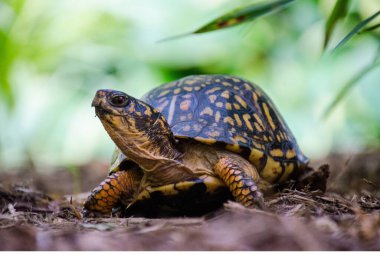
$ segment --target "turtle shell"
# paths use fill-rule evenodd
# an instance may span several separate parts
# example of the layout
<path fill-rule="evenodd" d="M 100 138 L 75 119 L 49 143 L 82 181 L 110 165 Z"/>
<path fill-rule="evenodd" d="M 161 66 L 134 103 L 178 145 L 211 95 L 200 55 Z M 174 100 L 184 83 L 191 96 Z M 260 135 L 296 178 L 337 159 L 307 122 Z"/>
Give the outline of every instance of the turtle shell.
<path fill-rule="evenodd" d="M 204 143 L 217 146 L 223 146 L 228 150 L 238 153 L 249 160 L 259 171 L 264 169 L 269 161 L 279 162 L 284 169 L 288 164 L 293 164 L 292 170 L 298 166 L 308 164 L 308 159 L 302 153 L 292 133 L 268 96 L 257 86 L 245 80 L 233 76 L 219 75 L 196 75 L 185 77 L 179 80 L 165 84 L 152 90 L 141 99 L 160 111 L 165 117 L 170 126 L 173 133 L 178 139 L 192 139 Z M 274 180 L 268 180 L 273 182 L 283 177 L 279 176 Z"/>

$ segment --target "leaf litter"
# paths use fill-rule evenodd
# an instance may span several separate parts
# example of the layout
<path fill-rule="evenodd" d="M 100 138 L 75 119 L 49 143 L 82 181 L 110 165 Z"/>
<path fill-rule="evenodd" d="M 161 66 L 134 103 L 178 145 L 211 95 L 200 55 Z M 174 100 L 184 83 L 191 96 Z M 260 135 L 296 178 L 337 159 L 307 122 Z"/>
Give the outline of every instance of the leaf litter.
<path fill-rule="evenodd" d="M 380 158 L 379 152 L 351 156 L 343 155 L 332 155 L 323 162 L 329 162 L 331 174 L 327 184 L 327 192 L 299 188 L 295 189 L 291 184 L 280 192 L 266 196 L 267 211 L 248 209 L 232 201 L 225 204 L 222 209 L 200 217 L 154 218 L 81 218 L 82 201 L 88 193 L 51 198 L 49 190 L 39 190 L 34 187 L 14 185 L 5 186 L 3 180 L 0 189 L 0 250 L 7 250 L 380 250 L 380 194 L 379 190 Z M 82 188 L 90 190 L 92 184 Z"/>

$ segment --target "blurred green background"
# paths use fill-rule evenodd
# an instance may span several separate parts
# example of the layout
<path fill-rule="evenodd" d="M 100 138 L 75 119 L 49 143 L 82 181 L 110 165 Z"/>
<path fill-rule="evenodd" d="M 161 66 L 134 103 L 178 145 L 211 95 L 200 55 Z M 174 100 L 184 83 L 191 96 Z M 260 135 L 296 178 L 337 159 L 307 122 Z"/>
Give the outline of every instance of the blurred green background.
<path fill-rule="evenodd" d="M 380 7 L 380 0 L 351 1 L 349 9 L 349 14 L 337 24 L 327 49 L 323 50 L 325 24 L 336 2 L 329 0 L 314 1 L 308 0 L 296 1 L 283 10 L 236 27 L 198 35 L 191 35 L 181 38 L 158 43 L 161 39 L 195 30 L 218 16 L 252 1 L 205 0 L 90 0 L 85 1 L 12 0 L 0 2 L 0 169 L 4 171 L 31 161 L 37 166 L 71 166 L 99 159 L 109 161 L 114 146 L 90 106 L 96 90 L 102 88 L 120 89 L 138 98 L 157 85 L 191 74 L 212 73 L 232 74 L 243 77 L 260 85 L 274 101 L 295 135 L 305 154 L 314 159 L 323 157 L 333 152 L 356 152 L 380 146 L 380 68 L 376 68 L 360 79 L 326 119 L 322 118 L 324 112 L 345 84 L 375 59 L 379 47 L 379 29 L 373 31 L 372 35 L 366 34 L 355 36 L 343 47 L 332 53 L 331 49 L 360 21 L 376 12 Z"/>

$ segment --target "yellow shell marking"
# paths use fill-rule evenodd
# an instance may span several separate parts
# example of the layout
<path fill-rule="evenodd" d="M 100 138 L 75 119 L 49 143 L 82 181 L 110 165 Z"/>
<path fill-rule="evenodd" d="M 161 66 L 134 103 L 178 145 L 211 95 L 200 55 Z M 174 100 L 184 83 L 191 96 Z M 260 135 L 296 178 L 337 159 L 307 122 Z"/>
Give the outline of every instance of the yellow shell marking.
<path fill-rule="evenodd" d="M 290 151 L 289 149 L 286 153 L 286 157 L 287 159 L 294 158 L 296 155 L 295 151 L 292 149 Z"/>
<path fill-rule="evenodd" d="M 201 130 L 201 126 L 199 124 L 195 124 L 193 127 L 194 131 L 199 132 Z"/>
<path fill-rule="evenodd" d="M 242 122 L 238 114 L 236 114 L 235 112 L 234 117 L 236 121 L 238 126 L 241 127 L 242 126 Z"/>
<path fill-rule="evenodd" d="M 261 104 L 263 105 L 263 110 L 264 108 L 265 115 L 272 129 L 275 130 L 276 128 L 275 124 L 274 123 L 271 115 L 269 111 L 269 109 L 266 103 Z"/>
<path fill-rule="evenodd" d="M 199 137 L 197 137 L 194 139 L 203 143 L 205 143 L 211 145 L 215 143 L 217 141 L 214 139 L 210 139 L 212 138 L 208 139 L 203 138 Z"/>
<path fill-rule="evenodd" d="M 257 122 L 261 127 L 262 131 L 264 128 L 264 126 L 262 121 L 258 114 L 254 113 L 254 117 L 256 121 L 255 124 Z"/>
<path fill-rule="evenodd" d="M 213 131 L 208 134 L 213 137 L 217 137 L 220 136 L 220 132 L 218 131 Z"/>
<path fill-rule="evenodd" d="M 284 173 L 281 177 L 279 181 L 280 182 L 287 180 L 289 176 L 293 171 L 294 169 L 294 165 L 292 164 L 290 164 L 285 167 L 285 171 Z"/>
<path fill-rule="evenodd" d="M 190 85 L 194 84 L 196 81 L 192 80 L 186 80 L 185 84 Z"/>
<path fill-rule="evenodd" d="M 274 157 L 283 157 L 284 155 L 282 151 L 283 150 L 278 149 L 274 149 L 270 151 L 270 154 Z"/>
<path fill-rule="evenodd" d="M 170 103 L 168 115 L 168 123 L 171 123 L 172 122 L 175 109 L 176 102 L 177 98 L 177 96 L 173 96 L 173 97 Z"/>
<path fill-rule="evenodd" d="M 281 174 L 282 170 L 280 163 L 276 161 L 272 158 L 271 157 L 267 157 L 267 161 L 265 166 L 263 170 L 262 170 L 260 174 L 262 178 L 271 183 L 274 183 L 279 175 Z"/>
<path fill-rule="evenodd" d="M 181 89 L 179 88 L 175 88 L 177 89 L 174 89 L 173 93 L 177 95 L 178 94 L 180 93 Z"/>
<path fill-rule="evenodd" d="M 253 98 L 256 103 L 258 103 L 258 95 L 255 93 L 253 93 Z"/>
<path fill-rule="evenodd" d="M 212 116 L 213 115 L 213 111 L 210 107 L 209 107 L 204 108 L 200 113 L 200 115 L 208 115 Z"/>
<path fill-rule="evenodd" d="M 191 87 L 183 87 L 183 90 L 190 92 L 194 89 Z"/>
<path fill-rule="evenodd" d="M 234 97 L 239 103 L 243 108 L 247 108 L 247 104 L 240 96 L 236 95 L 234 95 Z"/>
<path fill-rule="evenodd" d="M 224 118 L 224 123 L 228 122 L 229 124 L 233 126 L 234 124 L 234 120 L 230 117 L 228 116 Z"/>
<path fill-rule="evenodd" d="M 259 161 L 264 155 L 265 154 L 261 151 L 257 149 L 253 148 L 251 151 L 249 158 L 249 161 L 253 163 L 255 163 L 259 162 Z"/>
<path fill-rule="evenodd" d="M 236 110 L 240 110 L 240 105 L 236 103 L 233 103 L 234 107 Z"/>
<path fill-rule="evenodd" d="M 177 86 L 177 82 L 171 82 L 165 85 L 164 86 L 163 88 L 167 89 L 170 88 Z"/>
<path fill-rule="evenodd" d="M 210 89 L 205 92 L 205 94 L 212 94 L 216 91 L 221 90 L 221 87 L 215 87 L 211 89 Z"/>
<path fill-rule="evenodd" d="M 262 132 L 263 130 L 260 125 L 256 122 L 254 122 L 254 125 L 257 131 Z"/>
<path fill-rule="evenodd" d="M 210 102 L 213 103 L 214 103 L 217 97 L 216 95 L 210 95 L 209 98 Z"/>
<path fill-rule="evenodd" d="M 244 83 L 243 85 L 246 90 L 252 90 L 252 88 L 248 83 Z"/>
<path fill-rule="evenodd" d="M 257 141 L 252 141 L 252 142 L 256 149 L 257 148 L 264 150 L 265 149 L 264 145 L 261 144 L 256 142 Z"/>
<path fill-rule="evenodd" d="M 241 146 L 240 148 L 239 144 L 227 144 L 225 148 L 230 151 L 238 153 L 241 153 L 242 151 Z"/>
<path fill-rule="evenodd" d="M 189 110 L 191 102 L 190 100 L 184 100 L 186 101 L 182 101 L 180 104 L 180 109 L 184 111 L 185 111 Z"/>
<path fill-rule="evenodd" d="M 166 95 L 171 91 L 169 90 L 163 90 L 159 95 L 159 97 L 162 97 Z"/>
<path fill-rule="evenodd" d="M 245 143 L 247 143 L 247 141 L 244 137 L 240 136 L 236 136 L 235 135 L 234 140 L 239 141 Z"/>
<path fill-rule="evenodd" d="M 246 125 L 250 131 L 253 131 L 253 128 L 251 122 L 249 121 L 251 117 L 250 115 L 246 113 L 247 114 L 243 114 L 243 117 L 242 115 L 244 121 Z"/>
<path fill-rule="evenodd" d="M 225 91 L 221 93 L 221 96 L 224 98 L 229 99 L 230 95 L 229 96 L 229 91 L 225 90 Z"/>
<path fill-rule="evenodd" d="M 231 103 L 226 103 L 226 109 L 228 110 L 232 110 L 232 108 Z"/>
<path fill-rule="evenodd" d="M 223 106 L 223 102 L 217 102 L 216 105 L 217 107 L 222 108 Z"/>
<path fill-rule="evenodd" d="M 220 121 L 221 115 L 219 111 L 217 111 L 215 115 L 215 122 L 218 123 Z"/>

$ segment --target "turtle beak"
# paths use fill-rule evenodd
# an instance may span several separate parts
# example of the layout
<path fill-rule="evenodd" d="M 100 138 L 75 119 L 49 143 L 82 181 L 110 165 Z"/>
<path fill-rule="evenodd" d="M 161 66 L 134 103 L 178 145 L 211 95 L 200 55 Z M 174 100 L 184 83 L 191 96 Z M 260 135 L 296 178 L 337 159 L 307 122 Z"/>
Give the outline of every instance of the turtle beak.
<path fill-rule="evenodd" d="M 106 90 L 98 90 L 96 93 L 96 94 L 92 102 L 91 106 L 94 107 L 100 107 L 102 105 L 102 101 L 105 101 L 106 100 L 106 96 L 107 92 Z"/>

